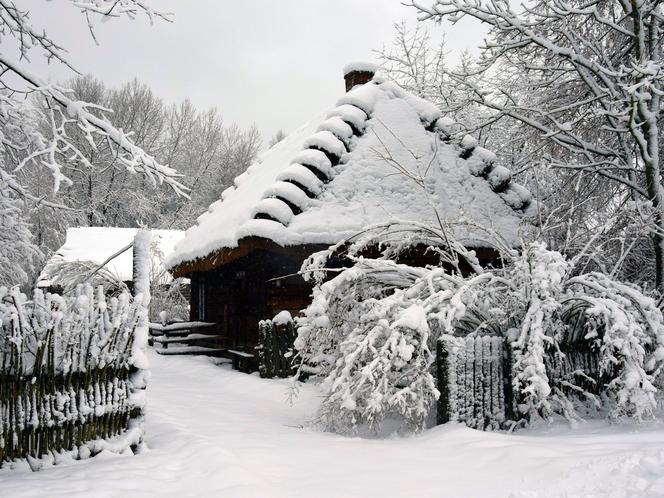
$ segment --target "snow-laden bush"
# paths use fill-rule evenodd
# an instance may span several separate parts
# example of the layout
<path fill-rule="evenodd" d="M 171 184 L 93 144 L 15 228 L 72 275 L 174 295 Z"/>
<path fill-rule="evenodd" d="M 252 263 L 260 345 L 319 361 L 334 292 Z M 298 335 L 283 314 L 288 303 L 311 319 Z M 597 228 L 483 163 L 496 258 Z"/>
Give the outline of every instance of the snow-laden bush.
<path fill-rule="evenodd" d="M 408 298 L 401 289 L 387 296 L 385 288 L 376 282 L 366 283 L 374 278 L 371 268 L 360 266 L 343 273 L 317 290 L 313 301 L 302 324 L 295 346 L 307 361 L 302 368 L 307 372 L 326 376 L 323 386 L 327 396 L 320 410 L 321 420 L 328 429 L 343 432 L 363 424 L 375 429 L 383 419 L 392 415 L 400 416 L 408 428 L 416 430 L 423 428 L 429 408 L 438 396 L 433 377 L 428 373 L 435 358 L 430 349 L 430 332 L 424 309 L 417 304 L 409 304 Z"/>
<path fill-rule="evenodd" d="M 568 303 L 576 301 L 584 305 L 586 318 L 586 337 L 599 346 L 602 372 L 612 376 L 606 390 L 614 398 L 615 406 L 610 415 L 614 418 L 625 415 L 639 419 L 653 415 L 656 405 L 656 382 L 662 368 L 664 357 L 664 322 L 661 311 L 652 298 L 646 296 L 633 286 L 615 281 L 602 273 L 592 273 L 571 278 L 566 283 L 568 290 L 566 298 Z"/>
<path fill-rule="evenodd" d="M 548 348 L 554 344 L 564 329 L 564 324 L 561 319 L 561 308 L 560 297 L 563 292 L 563 286 L 569 267 L 562 255 L 553 251 L 547 251 L 542 244 L 533 244 L 514 263 L 513 268 L 507 274 L 509 285 L 506 293 L 510 308 L 504 310 L 517 327 L 512 345 L 514 351 L 513 382 L 515 392 L 520 393 L 521 411 L 528 413 L 536 412 L 547 418 L 553 411 L 550 402 L 551 388 L 544 361 Z"/>
<path fill-rule="evenodd" d="M 299 334 L 296 342 L 301 370 L 322 377 L 325 396 L 320 409 L 321 422 L 332 431 L 353 431 L 362 423 L 376 428 L 386 417 L 401 416 L 404 427 L 419 430 L 424 427 L 426 414 L 438 396 L 431 370 L 435 342 L 442 333 L 460 335 L 505 335 L 512 349 L 512 382 L 517 401 L 517 419 L 550 418 L 557 412 L 572 420 L 579 417 L 574 404 L 585 399 L 597 405 L 599 398 L 580 383 L 610 380 L 598 388 L 610 402 L 608 414 L 613 418 L 626 414 L 637 419 L 653 415 L 656 406 L 654 381 L 664 361 L 664 318 L 653 300 L 634 287 L 596 273 L 572 276 L 571 265 L 560 253 L 546 249 L 542 243 L 532 243 L 503 267 L 462 276 L 458 268 L 414 268 L 386 259 L 366 259 L 349 250 L 346 256 L 353 264 L 325 283 L 324 267 L 335 248 L 313 256 L 304 266 L 304 274 L 316 277 L 313 301 L 299 322 Z M 600 355 L 599 379 L 582 369 L 560 378 L 547 369 L 547 358 L 564 358 L 574 329 L 581 327 L 580 341 Z"/>
<path fill-rule="evenodd" d="M 326 395 L 319 412 L 320 420 L 327 429 L 339 432 L 352 432 L 362 425 L 376 430 L 384 420 L 390 418 L 400 419 L 402 429 L 417 431 L 425 427 L 427 414 L 439 395 L 432 370 L 437 332 L 431 330 L 427 315 L 434 311 L 426 297 L 434 279 L 439 289 L 446 288 L 453 304 L 463 306 L 455 292 L 464 289 L 465 281 L 450 275 L 440 268 L 434 270 L 412 267 L 386 259 L 368 259 L 352 253 L 363 249 L 361 242 L 346 254 L 354 263 L 353 267 L 345 270 L 328 282 L 323 282 L 324 267 L 337 248 L 314 255 L 305 265 L 306 275 L 314 275 L 317 281 L 312 302 L 299 322 L 299 333 L 295 344 L 300 362 L 300 373 L 308 373 L 324 378 L 323 385 Z M 444 255 L 446 263 L 453 260 Z M 464 255 L 472 261 L 472 254 Z M 478 280 L 487 278 L 479 275 Z"/>

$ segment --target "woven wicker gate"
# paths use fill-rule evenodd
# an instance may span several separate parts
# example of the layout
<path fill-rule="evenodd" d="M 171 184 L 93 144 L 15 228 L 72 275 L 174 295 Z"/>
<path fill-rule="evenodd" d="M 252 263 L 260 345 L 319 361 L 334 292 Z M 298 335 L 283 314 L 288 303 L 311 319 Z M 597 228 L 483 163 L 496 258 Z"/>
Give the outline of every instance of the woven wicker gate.
<path fill-rule="evenodd" d="M 458 337 L 450 335 L 442 335 L 437 344 L 437 375 L 440 394 L 437 409 L 437 423 L 442 424 L 451 421 L 461 422 L 472 428 L 483 430 L 508 429 L 525 422 L 524 415 L 518 412 L 518 394 L 513 392 L 513 352 L 509 341 L 500 336 Z M 599 352 L 592 342 L 577 334 L 560 343 L 560 349 L 550 348 L 545 355 L 544 362 L 551 387 L 574 396 L 573 384 L 592 394 L 600 394 L 611 379 L 611 372 L 603 372 L 600 365 Z"/>
<path fill-rule="evenodd" d="M 510 356 L 503 337 L 487 336 L 461 338 L 444 334 L 438 342 L 437 351 L 437 366 L 438 388 L 441 394 L 438 402 L 437 421 L 440 424 L 452 421 L 462 422 L 470 427 L 482 430 L 492 430 L 505 428 L 510 420 L 514 419 L 514 404 L 510 379 Z"/>

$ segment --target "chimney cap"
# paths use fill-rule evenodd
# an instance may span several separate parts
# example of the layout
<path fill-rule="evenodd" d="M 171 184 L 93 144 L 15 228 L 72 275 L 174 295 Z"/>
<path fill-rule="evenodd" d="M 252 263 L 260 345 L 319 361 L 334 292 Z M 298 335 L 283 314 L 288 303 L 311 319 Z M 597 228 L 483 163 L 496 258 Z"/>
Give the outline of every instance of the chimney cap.
<path fill-rule="evenodd" d="M 378 66 L 374 63 L 359 61 L 347 63 L 343 68 L 344 76 L 354 72 L 361 72 L 374 74 L 378 71 Z"/>

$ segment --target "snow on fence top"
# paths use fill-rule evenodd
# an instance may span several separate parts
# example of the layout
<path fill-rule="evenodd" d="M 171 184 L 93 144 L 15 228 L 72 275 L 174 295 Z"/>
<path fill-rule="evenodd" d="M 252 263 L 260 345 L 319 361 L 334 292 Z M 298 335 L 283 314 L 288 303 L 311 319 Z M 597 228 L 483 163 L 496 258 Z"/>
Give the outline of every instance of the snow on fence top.
<path fill-rule="evenodd" d="M 100 264 L 133 241 L 138 229 L 132 228 L 106 227 L 77 227 L 67 229 L 65 244 L 50 258 L 39 277 L 37 286 L 42 288 L 57 284 L 57 280 L 52 282 L 51 273 L 58 263 L 66 262 L 89 261 Z M 165 270 L 162 263 L 174 250 L 175 245 L 184 238 L 184 232 L 177 230 L 153 230 L 153 240 L 160 255 L 154 258 L 153 264 L 162 268 L 154 268 L 158 271 Z M 104 268 L 120 280 L 126 282 L 132 280 L 133 270 L 133 249 L 132 247 L 106 264 Z"/>
<path fill-rule="evenodd" d="M 469 247 L 488 247 L 493 246 L 482 227 L 489 227 L 500 234 L 508 243 L 517 244 L 517 231 L 524 215 L 534 214 L 536 204 L 527 190 L 511 181 L 510 170 L 494 165 L 496 155 L 478 146 L 471 136 L 457 141 L 450 136 L 460 128 L 451 120 L 443 117 L 435 105 L 407 92 L 393 82 L 374 77 L 370 83 L 356 86 L 339 100 L 336 107 L 304 125 L 266 152 L 222 194 L 222 200 L 212 204 L 189 230 L 166 262 L 169 268 L 207 256 L 223 248 L 234 248 L 242 238 L 253 236 L 269 239 L 283 246 L 313 243 L 332 244 L 356 234 L 368 225 L 382 223 L 394 218 L 437 224 L 434 206 L 458 239 Z"/>

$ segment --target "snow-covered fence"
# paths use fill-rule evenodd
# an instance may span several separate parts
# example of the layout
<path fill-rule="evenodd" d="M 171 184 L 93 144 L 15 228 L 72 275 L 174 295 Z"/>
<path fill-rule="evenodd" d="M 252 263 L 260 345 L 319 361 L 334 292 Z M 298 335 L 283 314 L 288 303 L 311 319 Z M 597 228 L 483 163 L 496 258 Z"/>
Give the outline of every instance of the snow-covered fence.
<path fill-rule="evenodd" d="M 518 407 L 523 401 L 514 390 L 514 359 L 516 355 L 513 344 L 504 336 L 481 336 L 459 337 L 445 334 L 437 342 L 437 356 L 436 363 L 439 394 L 436 423 L 441 424 L 451 421 L 463 422 L 470 427 L 482 430 L 493 430 L 527 424 L 529 414 L 520 412 Z M 600 366 L 601 358 L 598 349 L 573 327 L 558 346 L 545 348 L 543 363 L 552 390 L 559 390 L 571 398 L 577 397 L 582 398 L 601 394 L 613 379 L 612 375 Z M 584 328 L 580 323 L 579 330 Z"/>
<path fill-rule="evenodd" d="M 460 338 L 449 335 L 442 335 L 437 344 L 437 372 L 440 395 L 438 402 L 437 420 L 439 424 L 454 421 L 462 422 L 470 427 L 482 430 L 491 430 L 504 428 L 507 421 L 513 418 L 513 399 L 509 374 L 509 357 L 505 349 L 505 338 L 497 336 L 485 336 Z"/>
<path fill-rule="evenodd" d="M 105 449 L 123 451 L 140 444 L 142 432 L 134 420 L 140 413 L 142 401 L 135 393 L 135 373 L 138 369 L 136 351 L 136 331 L 146 310 L 138 300 L 132 300 L 127 292 L 107 300 L 101 287 L 95 292 L 91 286 L 80 286 L 75 297 L 68 298 L 36 290 L 31 301 L 17 289 L 0 288 L 0 463 L 22 458 L 37 459 L 45 455 L 75 450 L 75 456 L 83 457 Z"/>
<path fill-rule="evenodd" d="M 150 276 L 150 250 L 152 239 L 152 233 L 147 230 L 139 230 L 134 237 L 133 248 L 133 286 L 134 298 L 138 311 L 134 328 L 132 332 L 133 336 L 131 356 L 129 360 L 131 389 L 132 415 L 129 428 L 136 431 L 138 439 L 132 444 L 134 451 L 140 451 L 144 445 L 143 439 L 145 420 L 146 392 L 149 375 L 149 363 L 146 355 L 149 333 L 149 308 L 151 299 Z"/>
<path fill-rule="evenodd" d="M 610 366 L 603 368 L 601 364 L 601 357 L 598 351 L 591 349 L 588 343 L 580 343 L 571 347 L 562 349 L 558 352 L 550 351 L 544 358 L 545 367 L 550 379 L 551 387 L 559 389 L 567 395 L 572 396 L 576 393 L 586 393 L 590 395 L 599 395 L 614 378 L 610 370 Z"/>
<path fill-rule="evenodd" d="M 280 314 L 273 320 L 264 320 L 259 323 L 259 343 L 256 349 L 258 353 L 259 369 L 260 376 L 264 378 L 271 378 L 275 377 L 286 378 L 292 376 L 294 372 L 293 357 L 293 346 L 297 333 L 295 323 L 291 320 L 289 314 L 288 319 L 280 320 Z"/>
<path fill-rule="evenodd" d="M 205 322 L 196 321 L 192 322 L 175 322 L 163 324 L 159 323 L 149 323 L 149 337 L 148 342 L 159 355 L 195 355 L 222 356 L 227 351 L 223 346 L 224 335 L 220 334 L 220 324 L 213 322 Z"/>

